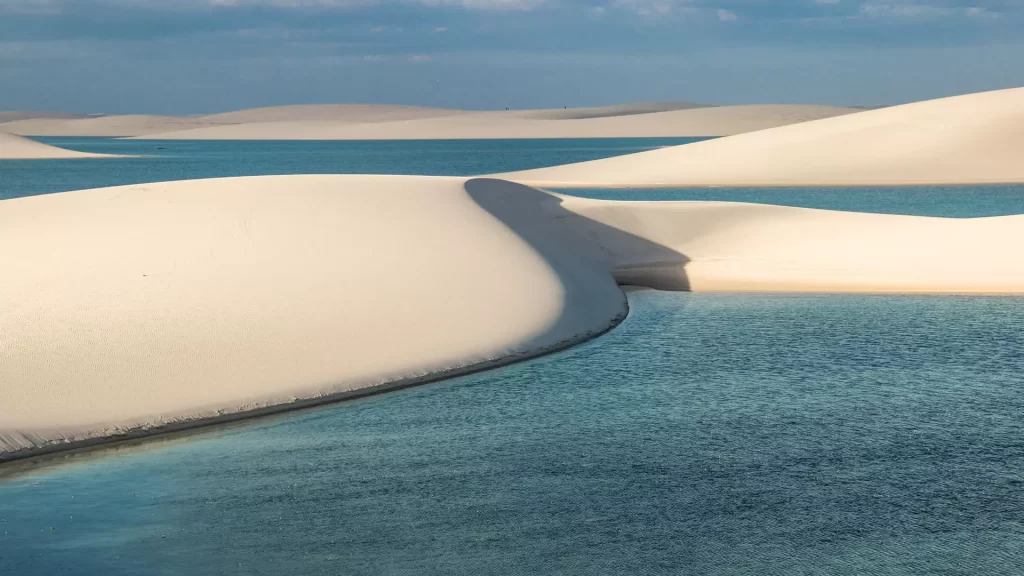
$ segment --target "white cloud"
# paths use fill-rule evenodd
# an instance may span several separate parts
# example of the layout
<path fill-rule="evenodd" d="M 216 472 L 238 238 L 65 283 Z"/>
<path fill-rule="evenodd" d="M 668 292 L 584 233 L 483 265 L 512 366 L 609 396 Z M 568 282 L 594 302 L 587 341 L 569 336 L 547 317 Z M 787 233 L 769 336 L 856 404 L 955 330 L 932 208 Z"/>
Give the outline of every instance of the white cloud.
<path fill-rule="evenodd" d="M 943 7 L 924 4 L 906 3 L 878 3 L 870 2 L 860 6 L 860 13 L 868 17 L 895 18 L 913 18 L 947 16 L 953 13 L 951 9 Z"/>
<path fill-rule="evenodd" d="M 840 0 L 814 0 L 814 2 L 818 4 L 829 5 L 835 5 L 840 3 Z"/>
<path fill-rule="evenodd" d="M 630 10 L 641 16 L 649 17 L 652 16 L 664 16 L 675 13 L 695 13 L 697 9 L 688 5 L 691 0 L 613 0 L 610 6 Z"/>
<path fill-rule="evenodd" d="M 716 13 L 719 20 L 725 22 L 735 21 L 738 19 L 738 15 L 734 12 L 730 10 L 724 9 L 717 9 Z"/>
<path fill-rule="evenodd" d="M 432 62 L 433 60 L 431 56 L 423 54 L 418 54 L 414 55 L 410 55 L 407 59 L 408 62 L 413 63 L 423 63 Z"/>
<path fill-rule="evenodd" d="M 436 27 L 432 30 L 436 33 L 443 33 L 448 32 L 449 28 L 447 27 Z"/>
<path fill-rule="evenodd" d="M 965 13 L 972 18 L 993 20 L 999 18 L 999 14 L 989 11 L 982 7 L 966 7 Z"/>

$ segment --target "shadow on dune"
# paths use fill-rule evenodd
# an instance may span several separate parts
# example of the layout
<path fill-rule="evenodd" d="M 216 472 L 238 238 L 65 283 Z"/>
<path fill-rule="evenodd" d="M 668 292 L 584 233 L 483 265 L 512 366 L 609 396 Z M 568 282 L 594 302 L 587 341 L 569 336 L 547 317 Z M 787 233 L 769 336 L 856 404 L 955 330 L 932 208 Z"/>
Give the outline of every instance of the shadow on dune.
<path fill-rule="evenodd" d="M 521 184 L 493 178 L 477 178 L 466 182 L 466 189 L 472 199 L 528 243 L 551 264 L 568 288 L 578 282 L 580 267 L 601 266 L 613 276 L 617 284 L 641 286 L 660 290 L 690 291 L 690 282 L 684 269 L 690 258 L 673 249 L 638 235 L 618 229 L 563 207 L 562 197 Z"/>

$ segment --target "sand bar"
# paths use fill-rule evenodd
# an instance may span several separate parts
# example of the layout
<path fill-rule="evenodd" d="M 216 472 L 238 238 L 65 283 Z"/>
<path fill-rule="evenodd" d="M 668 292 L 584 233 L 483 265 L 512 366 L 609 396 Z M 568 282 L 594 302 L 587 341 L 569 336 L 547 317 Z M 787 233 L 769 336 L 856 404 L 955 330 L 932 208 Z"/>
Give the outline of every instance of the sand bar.
<path fill-rule="evenodd" d="M 87 153 L 60 148 L 11 134 L 0 132 L 0 160 L 25 159 L 58 159 L 116 157 L 111 155 Z"/>

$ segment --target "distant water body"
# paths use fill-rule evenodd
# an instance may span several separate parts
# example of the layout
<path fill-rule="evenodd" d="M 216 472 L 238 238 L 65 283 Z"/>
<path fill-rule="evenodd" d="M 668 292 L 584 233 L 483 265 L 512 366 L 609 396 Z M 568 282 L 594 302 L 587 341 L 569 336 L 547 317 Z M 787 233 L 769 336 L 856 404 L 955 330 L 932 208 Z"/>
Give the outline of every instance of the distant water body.
<path fill-rule="evenodd" d="M 148 141 L 101 138 L 49 138 L 37 138 L 47 143 L 81 151 L 142 156 L 137 158 L 0 161 L 0 199 L 88 188 L 186 179 L 277 174 L 321 174 L 342 173 L 443 175 L 466 176 L 497 173 L 592 160 L 700 141 L 704 138 L 547 139 L 375 141 Z M 1024 185 L 987 186 L 705 188 L 673 189 L 574 189 L 559 192 L 601 199 L 630 200 L 727 200 L 838 210 L 948 217 L 981 217 L 1024 213 Z"/>
<path fill-rule="evenodd" d="M 0 199 L 88 188 L 188 179 L 283 174 L 402 174 L 467 176 L 519 170 L 592 160 L 703 140 L 699 138 L 483 140 L 377 141 L 148 141 L 101 138 L 37 138 L 49 144 L 87 152 L 142 156 L 134 158 L 0 161 Z"/>
<path fill-rule="evenodd" d="M 1020 574 L 1024 558 L 1024 299 L 1000 297 L 691 294 L 642 291 L 630 294 L 632 314 L 620 328 L 587 344 L 536 361 L 388 395 L 264 420 L 137 449 L 106 453 L 0 483 L 0 573 L 34 576 L 57 574 L 153 575 L 162 574 L 397 574 L 421 575 L 768 574 Z"/>

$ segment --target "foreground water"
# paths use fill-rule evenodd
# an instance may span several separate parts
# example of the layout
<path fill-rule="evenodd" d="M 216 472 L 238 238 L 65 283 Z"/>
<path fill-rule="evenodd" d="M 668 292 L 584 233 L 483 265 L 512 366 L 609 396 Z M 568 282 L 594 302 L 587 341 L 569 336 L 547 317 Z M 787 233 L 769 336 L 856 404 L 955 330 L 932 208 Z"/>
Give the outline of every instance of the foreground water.
<path fill-rule="evenodd" d="M 751 574 L 1020 574 L 1024 551 L 1024 299 L 1001 297 L 686 294 L 645 291 L 630 294 L 632 313 L 621 327 L 595 341 L 539 360 L 430 386 L 301 413 L 57 466 L 0 484 L 0 572 L 27 576 L 59 574 Z"/>

